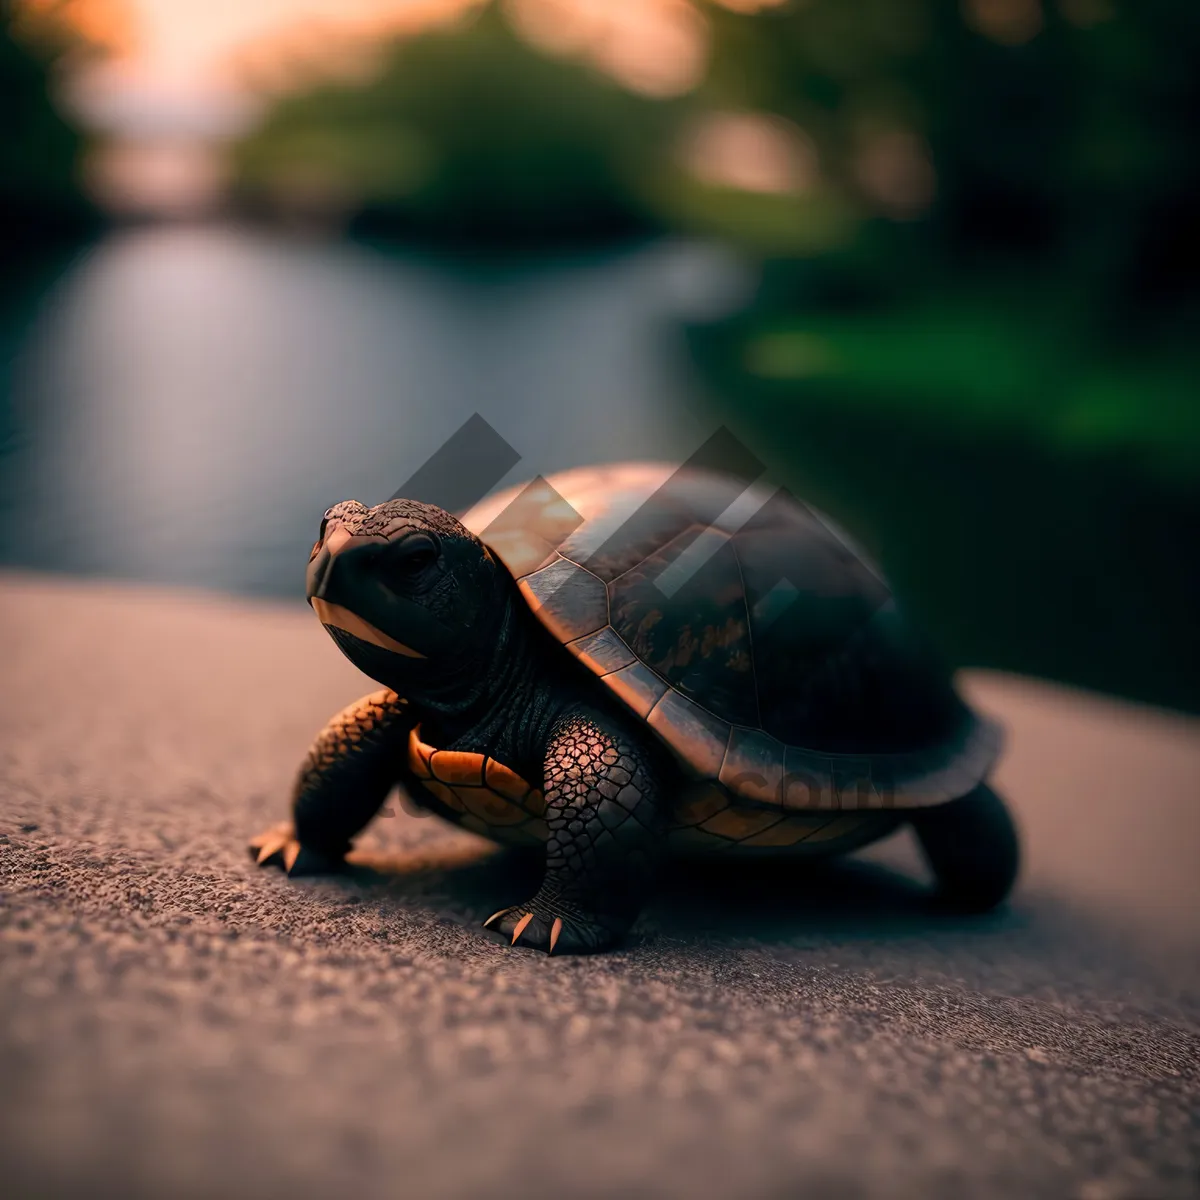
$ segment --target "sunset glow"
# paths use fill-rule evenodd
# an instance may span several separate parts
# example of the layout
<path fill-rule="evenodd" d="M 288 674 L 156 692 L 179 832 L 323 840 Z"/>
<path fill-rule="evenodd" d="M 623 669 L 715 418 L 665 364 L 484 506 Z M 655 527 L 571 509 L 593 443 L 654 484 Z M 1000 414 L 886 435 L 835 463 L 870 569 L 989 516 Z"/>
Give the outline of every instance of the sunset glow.
<path fill-rule="evenodd" d="M 480 0 L 233 0 L 24 0 L 27 12 L 51 11 L 109 53 L 101 74 L 102 88 L 151 94 L 190 92 L 200 95 L 277 86 L 307 69 L 351 71 L 369 58 L 370 45 L 379 39 L 453 20 L 480 6 Z M 676 94 L 695 86 L 703 72 L 708 48 L 706 21 L 692 0 L 504 0 L 504 7 L 521 35 L 546 52 L 583 57 L 631 89 L 651 94 Z M 750 11 L 776 4 L 781 0 L 722 0 L 733 11 Z"/>
<path fill-rule="evenodd" d="M 64 7 L 65 19 L 82 32 L 113 47 L 117 59 L 129 73 L 147 81 L 192 80 L 209 84 L 237 79 L 247 63 L 277 55 L 287 57 L 296 46 L 311 43 L 315 36 L 326 35 L 336 43 L 351 37 L 374 37 L 433 24 L 473 7 L 478 0 L 256 0 L 250 5 L 241 0 L 73 0 Z M 31 7 L 47 7 L 46 0 L 27 0 Z"/>
<path fill-rule="evenodd" d="M 364 78 L 374 70 L 378 49 L 393 37 L 470 17 L 486 0 L 185 0 L 24 0 L 27 15 L 50 15 L 72 27 L 99 50 L 67 73 L 62 94 L 68 105 L 109 138 L 94 151 L 86 176 L 90 191 L 110 209 L 186 210 L 208 204 L 220 191 L 222 146 L 248 130 L 270 95 L 315 78 Z M 702 81 L 710 53 L 710 24 L 695 0 L 495 0 L 518 35 L 543 53 L 588 64 L 633 92 L 658 98 L 686 94 Z M 811 171 L 807 148 L 774 128 L 746 130 L 715 132 L 724 182 L 757 190 L 802 190 Z M 750 12 L 779 0 L 721 0 L 730 9 Z"/>
<path fill-rule="evenodd" d="M 700 81 L 707 59 L 708 45 L 707 24 L 697 9 L 686 0 L 509 0 L 505 7 L 517 31 L 527 42 L 549 53 L 584 58 L 631 90 L 649 95 L 674 95 L 688 91 Z"/>

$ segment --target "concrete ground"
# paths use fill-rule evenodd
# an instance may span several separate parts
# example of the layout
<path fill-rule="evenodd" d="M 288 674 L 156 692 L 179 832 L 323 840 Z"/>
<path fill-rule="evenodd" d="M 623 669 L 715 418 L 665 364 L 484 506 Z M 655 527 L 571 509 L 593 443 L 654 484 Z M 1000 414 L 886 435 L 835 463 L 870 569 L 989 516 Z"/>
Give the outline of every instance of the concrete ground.
<path fill-rule="evenodd" d="M 548 958 L 480 937 L 478 921 L 531 886 L 524 870 L 462 833 L 400 813 L 378 821 L 356 878 L 291 882 L 248 861 L 246 837 L 282 815 L 289 779 L 312 733 L 335 708 L 372 687 L 341 658 L 305 608 L 11 575 L 0 577 L 0 618 L 6 639 L 0 741 L 0 1192 L 20 1196 L 693 1197 L 1042 1197 L 1137 1200 L 1200 1195 L 1200 723 L 996 675 L 969 676 L 968 692 L 1009 725 L 1013 739 L 997 780 L 1019 815 L 1028 865 L 1010 909 L 983 919 L 947 919 L 925 907 L 912 846 L 900 837 L 865 860 L 823 870 L 715 871 L 673 879 L 622 951 L 594 959 Z"/>

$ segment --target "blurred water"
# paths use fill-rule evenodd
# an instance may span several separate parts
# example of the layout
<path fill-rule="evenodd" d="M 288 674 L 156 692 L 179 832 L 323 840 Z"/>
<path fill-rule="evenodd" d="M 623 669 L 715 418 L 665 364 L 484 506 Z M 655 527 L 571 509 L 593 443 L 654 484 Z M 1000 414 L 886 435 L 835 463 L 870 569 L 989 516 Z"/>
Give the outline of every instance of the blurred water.
<path fill-rule="evenodd" d="M 439 261 L 352 245 L 289 240 L 235 229 L 174 227 L 124 231 L 95 246 L 56 278 L 9 288 L 0 322 L 0 344 L 8 348 L 1 387 L 0 561 L 29 567 L 154 580 L 245 592 L 299 595 L 308 547 L 325 506 L 350 496 L 375 504 L 389 495 L 473 413 L 478 412 L 522 455 L 508 482 L 578 464 L 629 457 L 682 459 L 716 427 L 682 342 L 681 321 L 720 313 L 743 299 L 751 282 L 746 266 L 709 246 L 666 242 L 620 253 L 545 262 Z"/>
<path fill-rule="evenodd" d="M 506 483 L 578 464 L 628 458 L 684 459 L 723 422 L 766 463 L 769 477 L 827 510 L 863 542 L 952 661 L 1002 667 L 1200 711 L 1200 577 L 1192 550 L 1200 520 L 1197 501 L 1159 488 L 1120 459 L 1067 458 L 1019 438 L 966 436 L 959 430 L 786 397 L 771 405 L 747 403 L 709 362 L 705 375 L 722 394 L 706 395 L 684 327 L 742 305 L 755 281 L 749 266 L 714 247 L 676 241 L 570 259 L 510 262 L 437 259 L 349 244 L 303 241 L 232 229 L 175 227 L 123 231 L 68 264 L 50 263 L 0 288 L 0 564 L 300 598 L 306 557 L 321 514 L 334 501 L 352 496 L 371 504 L 388 497 L 475 412 L 480 414 L 522 455 Z"/>

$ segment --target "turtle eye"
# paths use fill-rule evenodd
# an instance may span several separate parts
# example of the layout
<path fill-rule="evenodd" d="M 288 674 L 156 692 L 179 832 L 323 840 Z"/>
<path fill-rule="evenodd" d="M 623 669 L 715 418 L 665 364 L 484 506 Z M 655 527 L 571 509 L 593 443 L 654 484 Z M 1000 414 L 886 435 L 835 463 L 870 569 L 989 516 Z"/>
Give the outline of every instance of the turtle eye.
<path fill-rule="evenodd" d="M 388 556 L 390 569 L 402 577 L 409 578 L 419 575 L 434 565 L 439 557 L 439 545 L 437 540 L 432 534 L 417 532 L 408 535 L 395 545 Z"/>

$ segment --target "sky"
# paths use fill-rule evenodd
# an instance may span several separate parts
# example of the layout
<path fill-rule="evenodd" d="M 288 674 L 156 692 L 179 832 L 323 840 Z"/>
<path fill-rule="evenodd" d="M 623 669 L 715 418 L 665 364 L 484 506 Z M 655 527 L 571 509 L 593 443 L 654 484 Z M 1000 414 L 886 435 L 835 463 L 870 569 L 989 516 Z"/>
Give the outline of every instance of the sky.
<path fill-rule="evenodd" d="M 74 81 L 73 100 L 94 123 L 136 136 L 164 128 L 216 135 L 243 118 L 248 100 L 264 87 L 272 88 L 309 69 L 351 73 L 369 68 L 371 46 L 387 35 L 454 19 L 477 6 L 480 0 L 24 0 L 29 7 L 59 7 L 74 24 L 107 47 L 105 58 Z M 705 19 L 690 0 L 503 0 L 514 24 L 525 37 L 549 51 L 586 57 L 630 88 L 654 95 L 686 91 L 699 79 L 707 54 Z M 720 0 L 729 7 L 745 11 L 765 7 L 779 0 Z"/>
<path fill-rule="evenodd" d="M 67 19 L 103 44 L 106 53 L 71 80 L 69 99 L 102 128 L 131 137 L 177 134 L 183 136 L 218 136 L 243 124 L 257 91 L 282 84 L 288 77 L 313 66 L 332 71 L 353 71 L 363 62 L 363 49 L 387 34 L 446 20 L 469 8 L 474 0 L 66 0 Z M 29 0 L 30 4 L 49 3 L 54 0 Z"/>
<path fill-rule="evenodd" d="M 108 138 L 89 175 L 98 198 L 115 206 L 166 208 L 202 204 L 220 190 L 220 157 L 213 149 L 251 125 L 263 95 L 314 73 L 349 76 L 370 72 L 372 49 L 388 36 L 458 19 L 477 7 L 481 0 L 23 0 L 29 8 L 54 8 L 105 51 L 67 78 L 63 93 L 66 103 Z M 690 0 L 501 0 L 518 33 L 547 52 L 585 59 L 633 90 L 654 96 L 683 93 L 700 81 L 707 59 L 708 41 L 705 18 Z M 779 0 L 719 0 L 731 8 L 750 12 Z"/>

